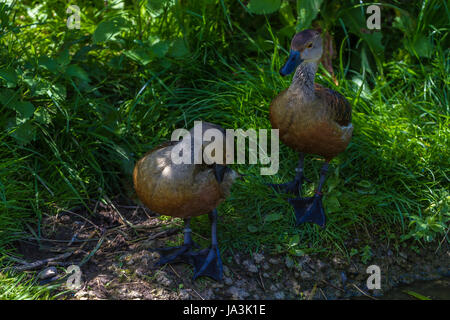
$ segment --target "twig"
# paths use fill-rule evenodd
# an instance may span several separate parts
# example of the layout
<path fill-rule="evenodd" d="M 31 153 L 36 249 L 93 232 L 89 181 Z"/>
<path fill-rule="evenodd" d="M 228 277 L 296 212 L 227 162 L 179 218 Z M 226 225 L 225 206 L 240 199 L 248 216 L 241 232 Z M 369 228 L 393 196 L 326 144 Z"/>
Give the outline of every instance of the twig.
<path fill-rule="evenodd" d="M 374 300 L 379 300 L 377 299 L 374 297 L 373 297 L 366 293 L 357 286 L 358 285 L 352 284 L 354 287 L 364 295 Z"/>
<path fill-rule="evenodd" d="M 265 293 L 266 289 L 267 288 L 265 288 L 261 273 L 262 272 L 258 271 L 260 279 L 261 284 L 264 291 Z"/>
<path fill-rule="evenodd" d="M 177 233 L 181 231 L 180 229 L 169 229 L 152 235 L 149 238 L 148 236 L 148 240 L 153 240 L 157 238 L 167 237 Z"/>
<path fill-rule="evenodd" d="M 73 251 L 70 251 L 52 258 L 48 258 L 46 259 L 40 260 L 21 266 L 12 268 L 16 271 L 22 271 L 31 270 L 42 266 L 50 262 L 59 260 L 63 260 L 67 258 L 73 254 Z"/>
<path fill-rule="evenodd" d="M 79 214 L 74 212 L 70 210 L 63 209 L 55 205 L 56 208 L 63 211 L 64 212 L 69 213 L 75 215 L 80 218 L 91 224 L 91 225 L 100 230 L 101 230 L 101 228 L 88 219 Z"/>

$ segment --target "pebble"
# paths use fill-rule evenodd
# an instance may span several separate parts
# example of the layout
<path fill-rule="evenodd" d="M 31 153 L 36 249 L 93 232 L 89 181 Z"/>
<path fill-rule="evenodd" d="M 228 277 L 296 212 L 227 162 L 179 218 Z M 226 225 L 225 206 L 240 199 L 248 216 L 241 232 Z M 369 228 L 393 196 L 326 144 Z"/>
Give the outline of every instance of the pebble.
<path fill-rule="evenodd" d="M 290 269 L 294 267 L 295 264 L 293 259 L 289 256 L 286 256 L 285 261 L 285 263 L 286 267 Z"/>
<path fill-rule="evenodd" d="M 286 297 L 285 296 L 284 292 L 280 291 L 278 293 L 277 291 L 274 295 L 274 298 L 277 300 L 282 300 Z"/>
<path fill-rule="evenodd" d="M 223 265 L 223 271 L 225 275 L 225 276 L 230 277 L 231 275 L 230 269 L 225 265 Z"/>
<path fill-rule="evenodd" d="M 256 264 L 259 264 L 264 261 L 265 257 L 263 254 L 259 253 L 254 253 L 253 255 L 253 259 Z"/>
<path fill-rule="evenodd" d="M 270 258 L 269 261 L 269 263 L 276 265 L 279 264 L 279 260 L 274 258 Z"/>
<path fill-rule="evenodd" d="M 228 289 L 228 293 L 232 296 L 232 299 L 237 300 L 241 300 L 249 296 L 249 293 L 243 289 L 235 286 L 233 286 Z"/>
<path fill-rule="evenodd" d="M 227 277 L 224 278 L 224 283 L 227 285 L 231 285 L 233 282 L 231 278 Z"/>
<path fill-rule="evenodd" d="M 167 274 L 163 271 L 158 271 L 156 275 L 156 281 L 162 285 L 169 287 L 172 285 L 172 280 L 170 280 L 167 276 Z"/>
<path fill-rule="evenodd" d="M 43 270 L 39 273 L 38 278 L 42 280 L 51 278 L 57 275 L 58 273 L 56 268 L 54 267 L 49 267 Z"/>
<path fill-rule="evenodd" d="M 307 271 L 303 271 L 300 273 L 300 277 L 304 280 L 310 280 L 312 279 L 312 275 L 308 272 Z"/>
<path fill-rule="evenodd" d="M 253 273 L 257 273 L 258 271 L 258 270 L 257 266 L 250 261 L 249 260 L 245 260 L 243 263 L 243 264 L 247 269 L 249 272 Z"/>

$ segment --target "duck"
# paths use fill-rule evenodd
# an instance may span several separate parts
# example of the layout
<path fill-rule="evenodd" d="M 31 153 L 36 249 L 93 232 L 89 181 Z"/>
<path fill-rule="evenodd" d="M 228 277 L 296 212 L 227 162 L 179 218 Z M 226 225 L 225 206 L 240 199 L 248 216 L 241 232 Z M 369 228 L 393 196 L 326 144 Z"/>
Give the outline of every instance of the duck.
<path fill-rule="evenodd" d="M 270 120 L 272 127 L 279 130 L 279 137 L 282 142 L 300 154 L 294 180 L 283 184 L 269 184 L 272 188 L 279 192 L 299 195 L 288 200 L 294 209 L 297 226 L 306 222 L 314 223 L 324 228 L 326 223 L 326 217 L 322 202 L 322 189 L 327 177 L 330 161 L 339 154 L 345 151 L 351 140 L 353 132 L 352 117 L 352 107 L 345 97 L 339 93 L 315 82 L 315 77 L 323 51 L 322 39 L 320 30 L 306 29 L 294 35 L 291 42 L 289 57 L 279 72 L 282 77 L 294 73 L 290 86 L 273 99 L 270 106 Z M 302 197 L 302 186 L 305 181 L 312 182 L 305 177 L 304 168 L 304 160 L 305 154 L 311 154 L 323 157 L 325 161 L 320 171 L 320 176 L 317 189 L 312 197 Z"/>
<path fill-rule="evenodd" d="M 193 151 L 194 139 L 194 127 L 189 132 L 189 138 L 178 141 L 171 141 L 163 143 L 145 154 L 135 165 L 133 172 L 133 178 L 134 188 L 139 199 L 144 205 L 154 212 L 168 216 L 182 218 L 184 222 L 184 243 L 180 246 L 155 249 L 161 255 L 155 266 L 159 266 L 169 263 L 182 262 L 190 264 L 194 267 L 194 273 L 193 280 L 201 276 L 207 276 L 217 281 L 223 280 L 223 267 L 218 244 L 217 233 L 217 206 L 227 198 L 233 183 L 240 175 L 226 165 L 209 161 L 198 163 L 194 159 L 194 153 L 191 152 L 191 161 L 187 163 L 180 163 L 172 160 L 172 153 L 183 143 L 187 143 Z M 193 242 L 190 224 L 192 218 L 205 214 L 209 215 L 211 226 L 211 247 L 198 251 L 198 245 Z M 225 132 L 223 128 L 212 123 L 202 122 L 202 137 L 206 130 L 214 129 L 225 137 Z M 211 142 L 203 141 L 198 152 L 203 152 Z"/>

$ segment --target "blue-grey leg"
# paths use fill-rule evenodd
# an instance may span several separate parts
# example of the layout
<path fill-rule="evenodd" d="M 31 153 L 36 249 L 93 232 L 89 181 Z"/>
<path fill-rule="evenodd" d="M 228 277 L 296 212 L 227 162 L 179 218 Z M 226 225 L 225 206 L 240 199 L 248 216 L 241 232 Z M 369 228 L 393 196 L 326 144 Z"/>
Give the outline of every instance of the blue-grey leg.
<path fill-rule="evenodd" d="M 312 182 L 304 176 L 304 159 L 305 155 L 300 152 L 299 155 L 299 159 L 298 164 L 295 170 L 296 174 L 293 181 L 281 184 L 269 184 L 275 191 L 284 193 L 293 194 L 298 194 L 301 198 L 303 181 Z"/>
<path fill-rule="evenodd" d="M 194 280 L 200 276 L 207 276 L 217 281 L 222 280 L 223 274 L 223 267 L 221 259 L 218 245 L 217 234 L 217 218 L 218 214 L 215 208 L 209 215 L 211 223 L 211 247 L 198 252 L 193 252 L 191 255 L 193 259 L 194 269 Z"/>
<path fill-rule="evenodd" d="M 169 263 L 183 262 L 193 264 L 191 259 L 192 247 L 199 247 L 193 241 L 191 235 L 192 231 L 190 227 L 190 217 L 183 220 L 185 225 L 184 230 L 184 241 L 183 245 L 174 247 L 161 248 L 152 250 L 160 253 L 160 258 L 156 265 L 157 266 L 163 265 Z"/>
<path fill-rule="evenodd" d="M 329 166 L 327 161 L 323 166 L 321 170 L 320 178 L 318 187 L 314 197 L 289 199 L 289 203 L 294 207 L 295 215 L 296 215 L 297 225 L 307 222 L 314 223 L 325 228 L 326 218 L 322 202 L 322 193 L 321 191 L 326 179 Z"/>

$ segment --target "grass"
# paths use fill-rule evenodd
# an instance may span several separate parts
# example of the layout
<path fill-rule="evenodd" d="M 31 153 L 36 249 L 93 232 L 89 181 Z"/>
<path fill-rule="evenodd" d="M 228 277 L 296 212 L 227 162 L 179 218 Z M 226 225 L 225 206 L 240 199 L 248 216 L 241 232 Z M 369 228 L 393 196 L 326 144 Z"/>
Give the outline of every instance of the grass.
<path fill-rule="evenodd" d="M 176 2 L 150 8 L 146 1 L 126 3 L 123 8 L 77 0 L 81 13 L 81 30 L 67 30 L 65 4 L 57 1 L 13 1 L 10 8 L 0 2 L 0 158 L 0 255 L 14 251 L 14 241 L 28 234 L 31 225 L 39 232 L 42 215 L 56 213 L 56 207 L 67 208 L 107 196 L 131 195 L 130 177 L 134 162 L 150 148 L 169 138 L 174 128 L 190 128 L 199 119 L 220 124 L 227 128 L 271 128 L 268 116 L 269 104 L 276 94 L 289 85 L 289 79 L 280 78 L 277 71 L 285 60 L 290 36 L 295 27 L 282 19 L 287 10 L 285 6 L 277 13 L 266 16 L 251 14 L 227 1 L 184 3 Z M 223 252 L 262 250 L 291 254 L 339 252 L 348 258 L 352 249 L 359 250 L 363 260 L 369 259 L 368 248 L 377 241 L 419 245 L 444 237 L 449 221 L 449 83 L 448 8 L 439 1 L 425 1 L 415 6 L 394 0 L 392 5 L 399 6 L 417 18 L 408 29 L 407 15 L 385 10 L 400 26 L 396 30 L 393 23 L 381 31 L 386 47 L 384 58 L 372 55 L 370 38 L 358 39 L 344 19 L 337 19 L 332 26 L 337 52 L 334 68 L 339 85 L 335 85 L 327 71 L 321 66 L 316 81 L 342 93 L 353 105 L 354 136 L 347 150 L 334 160 L 326 186 L 324 202 L 329 225 L 324 230 L 309 224 L 296 229 L 292 210 L 283 195 L 277 195 L 264 185 L 270 182 L 283 182 L 293 177 L 297 154 L 280 143 L 280 172 L 274 176 L 259 176 L 259 165 L 234 165 L 234 169 L 250 175 L 234 186 L 230 198 L 220 206 L 219 239 Z M 27 277 L 0 273 L 0 287 L 12 288 L 0 299 L 49 298 L 47 289 L 34 289 Z M 306 185 L 306 192 L 311 195 L 318 180 L 321 159 L 309 155 L 306 159 L 306 176 L 315 182 Z M 196 232 L 209 235 L 208 217 L 199 217 L 192 225 Z M 348 240 L 360 238 L 360 248 L 348 247 Z M 317 19 L 332 25 L 324 10 Z"/>

